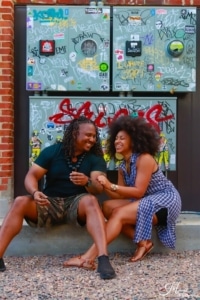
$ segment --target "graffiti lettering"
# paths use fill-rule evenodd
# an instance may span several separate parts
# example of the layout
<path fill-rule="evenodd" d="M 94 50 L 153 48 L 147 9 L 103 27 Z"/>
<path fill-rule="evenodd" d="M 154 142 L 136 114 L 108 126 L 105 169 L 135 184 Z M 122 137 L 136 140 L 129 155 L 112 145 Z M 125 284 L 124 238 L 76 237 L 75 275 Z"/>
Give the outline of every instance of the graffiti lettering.
<path fill-rule="evenodd" d="M 164 84 L 163 85 L 179 86 L 188 87 L 189 87 L 189 84 L 183 80 L 179 80 L 174 78 L 166 78 L 160 81 Z"/>
<path fill-rule="evenodd" d="M 60 47 L 56 47 L 56 48 L 55 51 L 56 49 L 56 54 L 66 54 L 67 50 L 66 51 L 66 46 L 62 46 Z"/>
<path fill-rule="evenodd" d="M 57 19 L 66 19 L 66 16 L 65 18 L 63 12 L 65 11 L 62 9 L 61 8 L 56 10 L 55 8 L 48 8 L 50 9 L 42 10 L 37 10 L 33 9 L 33 17 L 34 21 L 38 21 L 39 20 L 48 22 L 51 21 L 55 21 Z"/>
<path fill-rule="evenodd" d="M 110 104 L 106 104 L 107 108 L 102 104 L 98 108 L 96 114 L 92 108 L 92 102 L 88 101 L 81 103 L 79 107 L 73 107 L 70 98 L 64 98 L 59 105 L 60 112 L 53 115 L 49 117 L 49 120 L 54 122 L 56 124 L 68 124 L 72 119 L 76 119 L 81 115 L 83 115 L 90 119 L 92 119 L 99 128 L 104 128 L 109 125 L 112 121 L 122 115 L 130 115 L 129 107 L 123 106 L 125 107 L 120 107 L 115 111 L 111 115 L 107 109 Z M 144 118 L 156 128 L 159 133 L 160 131 L 159 123 L 166 122 L 174 118 L 174 114 L 163 115 L 163 109 L 161 104 L 157 104 L 146 110 L 137 110 L 138 116 Z M 136 111 L 135 109 L 131 112 Z"/>

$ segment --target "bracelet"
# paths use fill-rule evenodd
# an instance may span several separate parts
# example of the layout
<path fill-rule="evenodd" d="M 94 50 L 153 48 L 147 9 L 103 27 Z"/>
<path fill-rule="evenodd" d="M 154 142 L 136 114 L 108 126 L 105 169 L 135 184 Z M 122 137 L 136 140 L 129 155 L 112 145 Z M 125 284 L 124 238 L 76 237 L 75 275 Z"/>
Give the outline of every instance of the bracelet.
<path fill-rule="evenodd" d="M 33 200 L 34 198 L 34 196 L 37 191 L 38 193 L 38 190 L 35 190 L 32 194 Z"/>
<path fill-rule="evenodd" d="M 114 184 L 111 184 L 110 188 L 112 192 L 113 191 L 117 191 L 118 189 L 118 185 Z"/>

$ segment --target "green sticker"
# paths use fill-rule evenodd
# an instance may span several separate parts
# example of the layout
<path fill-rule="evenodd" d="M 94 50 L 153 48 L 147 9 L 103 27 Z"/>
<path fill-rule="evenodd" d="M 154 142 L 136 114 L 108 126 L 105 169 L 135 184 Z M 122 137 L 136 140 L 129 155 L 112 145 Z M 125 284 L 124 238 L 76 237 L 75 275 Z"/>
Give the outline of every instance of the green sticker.
<path fill-rule="evenodd" d="M 108 64 L 106 63 L 101 63 L 100 65 L 100 69 L 102 72 L 106 72 L 108 69 Z"/>

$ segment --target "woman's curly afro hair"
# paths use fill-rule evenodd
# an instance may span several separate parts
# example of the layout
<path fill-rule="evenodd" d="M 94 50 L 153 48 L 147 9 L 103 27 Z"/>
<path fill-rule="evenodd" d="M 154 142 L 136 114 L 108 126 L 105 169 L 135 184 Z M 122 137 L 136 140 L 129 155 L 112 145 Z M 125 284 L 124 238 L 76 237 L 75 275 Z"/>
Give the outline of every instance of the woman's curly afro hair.
<path fill-rule="evenodd" d="M 160 137 L 159 133 L 157 131 L 154 126 L 149 123 L 147 123 L 145 119 L 140 117 L 134 118 L 130 116 L 122 116 L 110 123 L 108 134 L 109 132 L 108 145 L 108 151 L 111 157 L 114 157 L 116 152 L 114 142 L 117 135 L 119 131 L 125 131 L 132 139 L 133 143 L 133 147 L 132 151 L 135 153 L 141 153 L 139 154 L 147 153 L 152 154 L 150 155 L 155 156 L 159 149 Z"/>

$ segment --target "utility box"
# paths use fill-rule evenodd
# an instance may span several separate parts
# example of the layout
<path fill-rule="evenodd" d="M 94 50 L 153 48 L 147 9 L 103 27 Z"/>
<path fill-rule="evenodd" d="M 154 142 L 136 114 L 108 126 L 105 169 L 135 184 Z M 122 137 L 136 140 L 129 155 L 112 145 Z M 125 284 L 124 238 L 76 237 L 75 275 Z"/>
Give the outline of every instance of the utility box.
<path fill-rule="evenodd" d="M 152 92 L 156 91 L 161 92 L 191 92 L 196 90 L 196 7 L 156 7 L 128 6 L 126 7 L 113 7 L 113 91 L 141 91 Z"/>
<path fill-rule="evenodd" d="M 26 60 L 26 89 L 30 91 L 106 91 L 110 90 L 109 82 L 110 64 L 110 7 L 102 6 L 103 7 L 91 6 L 48 6 L 27 6 L 27 36 L 26 51 L 27 55 Z"/>

